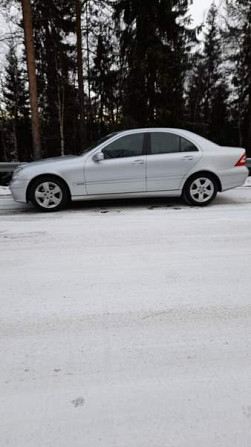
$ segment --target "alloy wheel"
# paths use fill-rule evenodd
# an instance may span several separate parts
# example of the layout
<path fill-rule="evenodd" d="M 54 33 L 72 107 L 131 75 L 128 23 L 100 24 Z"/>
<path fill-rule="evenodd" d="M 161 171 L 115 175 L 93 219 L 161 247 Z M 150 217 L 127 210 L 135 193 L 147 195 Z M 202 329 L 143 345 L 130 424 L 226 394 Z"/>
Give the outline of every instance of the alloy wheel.
<path fill-rule="evenodd" d="M 61 202 L 63 197 L 63 193 L 59 185 L 51 181 L 47 181 L 40 184 L 36 187 L 35 192 L 35 198 L 38 204 L 42 207 L 46 209 L 52 209 L 58 206 Z"/>
<path fill-rule="evenodd" d="M 215 192 L 215 186 L 212 180 L 208 178 L 204 177 L 199 177 L 192 182 L 190 186 L 190 194 L 192 199 L 197 202 L 202 203 L 208 202 L 213 196 Z"/>

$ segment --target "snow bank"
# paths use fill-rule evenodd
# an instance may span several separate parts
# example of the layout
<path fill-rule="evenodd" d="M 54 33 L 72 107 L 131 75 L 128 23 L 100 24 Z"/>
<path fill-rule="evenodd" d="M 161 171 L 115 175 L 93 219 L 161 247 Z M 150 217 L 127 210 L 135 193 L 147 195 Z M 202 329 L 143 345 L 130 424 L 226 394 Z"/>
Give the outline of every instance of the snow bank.
<path fill-rule="evenodd" d="M 0 198 L 0 291 L 1 301 L 0 324 L 0 395 L 1 447 L 164 447 L 226 447 L 251 446 L 251 336 L 251 277 L 250 273 L 251 255 L 251 194 L 247 186 L 219 194 L 212 206 L 204 208 L 184 206 L 180 200 L 140 200 L 99 204 L 73 204 L 68 210 L 49 214 L 39 213 L 24 204 L 15 204 L 11 197 Z"/>
<path fill-rule="evenodd" d="M 0 184 L 0 196 L 3 195 L 10 195 L 11 193 L 9 187 L 5 186 L 1 186 Z"/>
<path fill-rule="evenodd" d="M 251 176 L 249 176 L 246 181 L 245 184 L 245 186 L 247 186 L 251 187 Z"/>

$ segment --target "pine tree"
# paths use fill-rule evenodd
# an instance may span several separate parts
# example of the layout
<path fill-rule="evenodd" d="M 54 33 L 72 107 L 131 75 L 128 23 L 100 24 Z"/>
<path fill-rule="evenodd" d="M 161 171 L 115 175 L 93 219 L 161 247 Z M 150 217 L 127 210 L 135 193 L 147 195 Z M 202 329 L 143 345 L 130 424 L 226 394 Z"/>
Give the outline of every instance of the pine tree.
<path fill-rule="evenodd" d="M 213 2 L 208 14 L 204 34 L 204 38 L 203 51 L 196 53 L 192 56 L 192 69 L 188 78 L 187 99 L 189 124 L 192 129 L 214 140 L 218 143 L 223 143 L 229 129 L 228 122 L 229 118 L 227 104 L 229 95 L 225 70 L 222 64 L 223 60 L 220 30 L 217 23 L 217 8 Z"/>
<path fill-rule="evenodd" d="M 115 115 L 118 84 L 117 85 L 118 77 L 118 71 L 115 66 L 115 57 L 112 46 L 110 36 L 106 36 L 101 28 L 98 38 L 95 57 L 94 60 L 94 65 L 91 71 L 91 79 L 93 91 L 96 95 L 97 110 L 99 131 L 100 135 L 102 135 L 111 131 L 115 128 L 115 123 L 116 119 Z"/>
<path fill-rule="evenodd" d="M 115 5 L 115 15 L 118 25 L 123 19 L 124 25 L 121 32 L 121 52 L 127 63 L 127 68 L 124 110 L 128 123 L 134 126 L 154 124 L 165 125 L 176 125 L 182 120 L 183 112 L 183 97 L 184 77 L 186 65 L 186 45 L 187 33 L 182 19 L 187 12 L 189 2 L 184 0 L 164 0 L 160 2 L 156 0 L 118 0 Z"/>
<path fill-rule="evenodd" d="M 204 71 L 204 56 L 200 53 L 196 52 L 196 53 L 190 56 L 190 61 L 191 69 L 187 72 L 186 110 L 186 120 L 189 127 L 194 131 L 202 134 L 206 134 L 206 124 L 204 120 L 203 111 L 203 104 L 205 92 Z"/>
<path fill-rule="evenodd" d="M 220 37 L 218 27 L 216 22 L 217 18 L 217 9 L 214 3 L 213 3 L 209 11 L 206 24 L 207 26 L 204 48 L 204 72 L 205 94 L 203 107 L 203 111 L 204 119 L 206 123 L 211 123 L 212 119 L 212 103 L 214 94 L 214 90 L 220 78 L 219 67 L 221 63 L 221 50 Z"/>
<path fill-rule="evenodd" d="M 4 87 L 4 106 L 10 128 L 9 134 L 11 139 L 9 142 L 9 158 L 11 159 L 18 160 L 29 159 L 31 155 L 29 148 L 31 144 L 30 138 L 29 115 L 28 101 L 29 97 L 27 90 L 27 82 L 23 75 L 24 74 L 24 70 L 17 57 L 14 41 L 10 41 L 9 51 L 6 57 L 7 62 Z"/>
<path fill-rule="evenodd" d="M 82 35 L 82 31 L 81 27 L 82 23 L 82 5 L 81 0 L 75 0 L 76 25 L 76 36 L 77 58 L 77 63 L 78 85 L 79 112 L 79 124 L 80 142 L 80 146 L 84 148 L 85 138 L 85 108 L 84 87 L 83 64 L 83 52 Z"/>
<path fill-rule="evenodd" d="M 237 129 L 239 138 L 239 145 L 247 147 L 249 157 L 251 154 L 251 3 L 247 0 L 226 0 L 227 11 L 226 28 L 224 35 L 225 39 L 225 43 L 228 53 L 228 61 L 231 68 L 232 98 L 231 97 L 233 123 Z"/>
<path fill-rule="evenodd" d="M 43 127 L 43 139 L 44 155 L 48 156 L 53 155 L 62 155 L 68 150 L 72 150 L 76 144 L 77 103 L 76 102 L 77 93 L 73 81 L 74 74 L 76 70 L 76 57 L 73 46 L 69 40 L 69 36 L 75 32 L 74 7 L 74 3 L 69 0 L 35 0 L 34 7 L 35 44 L 38 73 L 38 83 L 40 107 L 42 111 Z"/>
<path fill-rule="evenodd" d="M 87 126 L 87 140 L 91 141 L 116 127 L 120 110 L 120 101 L 119 78 L 118 74 L 119 68 L 119 58 L 118 43 L 116 37 L 116 31 L 114 26 L 112 2 L 105 0 L 83 0 L 83 6 L 82 23 L 83 37 L 85 86 L 86 100 L 85 107 Z M 99 71 L 102 70 L 102 77 Z"/>

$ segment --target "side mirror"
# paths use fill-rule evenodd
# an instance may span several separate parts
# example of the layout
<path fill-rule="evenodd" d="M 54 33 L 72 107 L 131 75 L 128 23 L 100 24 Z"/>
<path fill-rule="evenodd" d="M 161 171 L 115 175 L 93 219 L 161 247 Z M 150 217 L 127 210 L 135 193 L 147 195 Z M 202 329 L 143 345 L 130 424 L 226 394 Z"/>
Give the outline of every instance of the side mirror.
<path fill-rule="evenodd" d="M 104 156 L 103 152 L 99 152 L 95 154 L 94 154 L 92 158 L 92 159 L 94 162 L 98 162 L 104 160 Z"/>

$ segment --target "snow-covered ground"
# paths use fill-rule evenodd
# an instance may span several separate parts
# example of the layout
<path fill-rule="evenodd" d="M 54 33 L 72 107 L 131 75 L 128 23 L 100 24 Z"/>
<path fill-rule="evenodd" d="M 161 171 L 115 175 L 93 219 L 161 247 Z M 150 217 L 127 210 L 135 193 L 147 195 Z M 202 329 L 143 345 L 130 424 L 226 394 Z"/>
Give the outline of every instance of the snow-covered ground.
<path fill-rule="evenodd" d="M 6 186 L 1 186 L 0 184 L 0 196 L 3 195 L 9 195 L 11 194 L 10 189 Z"/>
<path fill-rule="evenodd" d="M 9 196 L 0 197 L 0 289 L 1 293 L 0 328 L 1 369 L 0 400 L 0 445 L 14 447 L 219 447 L 251 446 L 251 188 L 242 187 L 219 196 L 211 207 L 204 209 L 187 207 L 179 200 L 141 200 L 135 201 L 74 204 L 70 210 L 48 215 L 38 213 L 29 206 L 13 203 Z"/>

